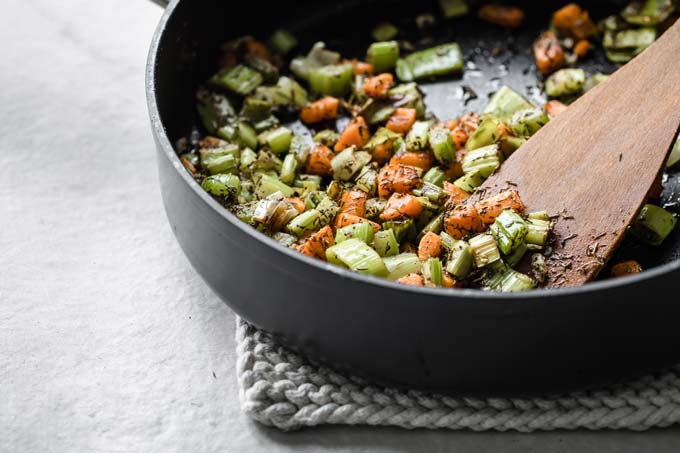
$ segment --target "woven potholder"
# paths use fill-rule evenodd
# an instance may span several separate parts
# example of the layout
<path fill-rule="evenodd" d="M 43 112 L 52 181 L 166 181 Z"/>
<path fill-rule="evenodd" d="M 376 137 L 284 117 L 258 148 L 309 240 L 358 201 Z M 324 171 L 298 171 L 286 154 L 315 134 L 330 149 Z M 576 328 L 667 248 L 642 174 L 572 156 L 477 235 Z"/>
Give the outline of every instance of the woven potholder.
<path fill-rule="evenodd" d="M 280 345 L 269 335 L 241 320 L 237 320 L 236 336 L 238 356 L 237 369 L 241 406 L 245 413 L 258 422 L 285 430 L 327 424 L 396 426 L 404 428 L 491 430 L 529 432 L 539 430 L 572 429 L 620 429 L 643 430 L 655 427 L 666 427 L 680 422 L 680 365 L 660 374 L 646 376 L 627 383 L 596 391 L 574 393 L 546 398 L 457 398 L 417 391 L 407 391 L 375 386 L 360 378 L 339 374 L 328 368 L 314 364 L 300 355 Z"/>

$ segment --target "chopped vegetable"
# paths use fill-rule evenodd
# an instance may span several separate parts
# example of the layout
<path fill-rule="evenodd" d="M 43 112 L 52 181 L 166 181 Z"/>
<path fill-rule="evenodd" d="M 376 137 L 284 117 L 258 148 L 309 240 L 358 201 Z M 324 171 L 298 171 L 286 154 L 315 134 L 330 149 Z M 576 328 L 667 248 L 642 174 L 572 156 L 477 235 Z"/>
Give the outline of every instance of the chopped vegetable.
<path fill-rule="evenodd" d="M 469 10 L 468 6 L 464 0 L 439 0 L 439 4 L 442 11 L 444 17 L 448 19 L 451 18 L 460 17 L 468 14 Z"/>
<path fill-rule="evenodd" d="M 217 197 L 234 198 L 238 196 L 241 188 L 241 184 L 239 179 L 236 175 L 230 174 L 215 174 L 217 175 L 210 176 L 204 179 L 201 185 L 207 192 Z"/>
<path fill-rule="evenodd" d="M 424 279 L 420 274 L 412 273 L 397 279 L 398 283 L 406 285 L 415 286 L 424 286 Z"/>
<path fill-rule="evenodd" d="M 550 118 L 553 118 L 567 109 L 567 106 L 561 102 L 557 100 L 550 100 L 544 105 L 544 109 Z"/>
<path fill-rule="evenodd" d="M 511 210 L 504 210 L 497 218 L 490 228 L 491 233 L 497 243 L 499 248 L 504 255 L 508 255 L 519 247 L 523 245 L 529 229 L 526 222 L 518 214 Z"/>
<path fill-rule="evenodd" d="M 384 258 L 383 260 L 384 264 L 388 271 L 387 279 L 397 280 L 410 274 L 420 274 L 422 267 L 422 265 L 416 254 L 412 253 L 402 253 L 397 255 Z"/>
<path fill-rule="evenodd" d="M 409 81 L 418 80 L 431 77 L 448 75 L 462 70 L 463 66 L 463 60 L 461 50 L 457 43 L 449 43 L 413 53 L 404 58 L 400 59 L 396 62 L 396 73 L 398 78 L 403 81 Z"/>
<path fill-rule="evenodd" d="M 475 149 L 468 152 L 463 159 L 462 163 L 464 174 L 478 174 L 485 178 L 489 177 L 501 165 L 502 157 L 498 145 L 493 144 L 484 147 Z"/>
<path fill-rule="evenodd" d="M 374 43 L 368 48 L 366 60 L 373 66 L 375 71 L 379 73 L 390 70 L 394 67 L 398 60 L 400 51 L 399 48 L 399 44 L 395 41 L 383 41 Z"/>
<path fill-rule="evenodd" d="M 387 121 L 386 128 L 391 131 L 401 134 L 405 134 L 409 132 L 416 121 L 417 114 L 415 109 L 411 108 L 397 108 Z"/>
<path fill-rule="evenodd" d="M 332 175 L 333 171 L 331 163 L 334 157 L 334 153 L 326 146 L 322 145 L 317 145 L 311 152 L 306 167 L 306 172 L 311 174 L 325 176 Z"/>
<path fill-rule="evenodd" d="M 549 121 L 549 117 L 545 110 L 537 107 L 537 108 L 522 110 L 515 113 L 509 123 L 509 126 L 516 135 L 529 137 L 535 133 Z"/>
<path fill-rule="evenodd" d="M 394 233 L 393 229 L 389 229 L 376 232 L 374 236 L 374 247 L 378 253 L 381 257 L 385 257 L 397 255 L 399 252 L 399 244 Z"/>
<path fill-rule="evenodd" d="M 585 81 L 585 73 L 583 69 L 575 68 L 569 68 L 567 69 L 561 69 L 550 76 L 545 83 L 545 90 L 547 95 L 551 97 L 563 97 L 565 96 L 579 93 L 583 88 Z"/>
<path fill-rule="evenodd" d="M 286 30 L 282 29 L 278 29 L 273 32 L 269 39 L 269 44 L 272 49 L 276 52 L 281 54 L 285 54 L 289 53 L 292 49 L 296 47 L 298 43 L 297 38 L 293 34 Z"/>
<path fill-rule="evenodd" d="M 557 38 L 554 33 L 550 31 L 545 31 L 533 42 L 533 49 L 536 65 L 543 75 L 548 75 L 566 65 L 565 54 Z"/>
<path fill-rule="evenodd" d="M 326 96 L 314 102 L 303 108 L 300 112 L 300 118 L 303 122 L 308 124 L 317 123 L 323 121 L 335 119 L 337 116 L 339 104 L 339 99 L 330 96 Z"/>
<path fill-rule="evenodd" d="M 340 243 L 353 238 L 359 239 L 368 244 L 371 244 L 374 238 L 374 230 L 372 225 L 366 222 L 360 222 L 358 223 L 354 223 L 338 229 L 336 233 L 335 240 L 336 243 Z"/>
<path fill-rule="evenodd" d="M 342 65 L 329 65 L 314 69 L 309 72 L 309 83 L 312 91 L 323 95 L 336 96 L 342 96 L 348 93 L 351 89 L 352 85 L 353 69 L 351 64 L 346 64 Z"/>
<path fill-rule="evenodd" d="M 425 261 L 431 258 L 435 258 L 440 256 L 442 249 L 442 241 L 441 237 L 437 234 L 431 232 L 427 232 L 422 238 L 418 246 L 418 256 L 421 261 Z"/>
<path fill-rule="evenodd" d="M 630 231 L 634 236 L 651 245 L 657 246 L 660 245 L 676 226 L 677 220 L 672 213 L 658 206 L 650 204 L 645 204 L 638 215 L 636 220 L 631 227 Z"/>
<path fill-rule="evenodd" d="M 418 170 L 414 167 L 406 165 L 396 164 L 391 164 L 381 168 L 378 174 L 378 192 L 380 197 L 385 198 L 389 197 L 393 192 L 401 193 L 405 193 L 417 187 L 421 182 Z"/>
<path fill-rule="evenodd" d="M 552 23 L 561 34 L 577 40 L 582 40 L 590 38 L 597 34 L 597 28 L 590 18 L 589 13 L 581 8 L 580 6 L 574 3 L 570 3 L 557 11 L 553 14 Z"/>
<path fill-rule="evenodd" d="M 642 272 L 642 267 L 637 261 L 633 260 L 629 260 L 614 265 L 611 270 L 611 277 L 620 277 L 638 273 Z"/>
<path fill-rule="evenodd" d="M 239 95 L 247 95 L 265 81 L 260 73 L 244 65 L 239 65 L 232 68 L 223 70 L 219 72 L 211 79 L 211 83 L 219 87 L 224 88 Z"/>
<path fill-rule="evenodd" d="M 396 26 L 389 22 L 382 22 L 375 27 L 372 31 L 372 37 L 377 41 L 388 41 L 393 39 L 397 35 L 399 31 Z"/>
<path fill-rule="evenodd" d="M 404 217 L 416 218 L 423 212 L 423 206 L 417 197 L 407 194 L 393 193 L 390 197 L 383 211 L 380 215 L 380 219 L 385 220 L 392 220 Z"/>
<path fill-rule="evenodd" d="M 375 250 L 359 239 L 352 238 L 328 248 L 326 252 L 327 261 L 336 264 L 343 265 L 351 269 L 360 273 L 378 276 L 388 276 L 388 270 L 382 259 Z"/>
<path fill-rule="evenodd" d="M 443 269 L 442 262 L 437 258 L 430 258 L 423 263 L 422 271 L 426 286 L 442 286 L 443 280 Z"/>
<path fill-rule="evenodd" d="M 488 114 L 500 121 L 506 121 L 510 119 L 515 112 L 535 107 L 531 102 L 509 87 L 504 85 L 493 95 L 483 110 L 483 114 Z"/>
<path fill-rule="evenodd" d="M 486 234 L 480 234 L 469 239 L 469 244 L 473 258 L 476 267 L 481 268 L 500 260 L 500 254 L 496 243 L 492 235 Z"/>
<path fill-rule="evenodd" d="M 356 150 L 355 146 L 351 146 L 334 156 L 331 161 L 331 165 L 333 172 L 333 178 L 340 181 L 348 181 L 365 165 L 372 159 L 370 153 Z"/>
<path fill-rule="evenodd" d="M 322 228 L 311 235 L 308 240 L 303 243 L 299 250 L 303 254 L 308 256 L 317 258 L 322 260 L 326 260 L 326 250 L 335 244 L 331 227 L 327 225 Z"/>
<path fill-rule="evenodd" d="M 298 57 L 292 60 L 290 64 L 290 70 L 298 77 L 307 81 L 312 70 L 320 68 L 327 65 L 335 65 L 340 59 L 340 55 L 339 53 L 327 50 L 323 42 L 316 42 L 306 57 Z"/>
<path fill-rule="evenodd" d="M 357 148 L 361 148 L 370 140 L 370 133 L 367 125 L 363 117 L 359 116 L 352 120 L 352 122 L 345 128 L 334 148 L 335 151 L 340 151 L 352 146 L 356 146 Z"/>
<path fill-rule="evenodd" d="M 674 12 L 674 5 L 672 0 L 645 0 L 643 1 L 632 1 L 621 13 L 622 18 L 631 24 L 644 26 L 655 25 L 662 23 Z"/>
<path fill-rule="evenodd" d="M 388 73 L 383 73 L 367 79 L 363 86 L 363 91 L 369 96 L 375 98 L 383 98 L 387 96 L 389 89 L 394 85 L 394 79 L 392 74 Z"/>
<path fill-rule="evenodd" d="M 487 4 L 478 9 L 478 16 L 483 20 L 490 23 L 504 27 L 511 28 L 516 28 L 522 25 L 524 21 L 525 15 L 523 11 L 516 7 L 493 4 Z"/>
<path fill-rule="evenodd" d="M 498 216 L 506 209 L 510 209 L 520 214 L 524 213 L 525 208 L 516 190 L 510 189 L 480 201 L 476 204 L 476 208 L 479 214 L 479 217 L 482 222 L 487 225 L 493 223 Z"/>

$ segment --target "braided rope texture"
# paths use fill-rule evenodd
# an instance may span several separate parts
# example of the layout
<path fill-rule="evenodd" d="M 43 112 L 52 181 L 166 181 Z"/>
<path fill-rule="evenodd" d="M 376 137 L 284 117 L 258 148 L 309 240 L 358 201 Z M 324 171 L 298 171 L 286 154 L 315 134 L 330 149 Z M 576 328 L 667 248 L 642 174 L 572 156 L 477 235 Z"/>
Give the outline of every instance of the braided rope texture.
<path fill-rule="evenodd" d="M 418 428 L 485 431 L 489 430 L 526 432 L 562 429 L 626 429 L 640 431 L 655 427 L 666 427 L 680 422 L 680 364 L 663 374 L 646 376 L 634 381 L 598 391 L 583 392 L 547 398 L 456 398 L 416 391 L 406 391 L 377 387 L 359 378 L 343 376 L 325 367 L 314 365 L 303 357 L 281 346 L 269 335 L 238 319 L 236 333 L 238 361 L 237 370 L 242 410 L 251 418 L 265 425 L 273 426 L 285 431 L 326 424 L 396 426 L 408 429 Z"/>

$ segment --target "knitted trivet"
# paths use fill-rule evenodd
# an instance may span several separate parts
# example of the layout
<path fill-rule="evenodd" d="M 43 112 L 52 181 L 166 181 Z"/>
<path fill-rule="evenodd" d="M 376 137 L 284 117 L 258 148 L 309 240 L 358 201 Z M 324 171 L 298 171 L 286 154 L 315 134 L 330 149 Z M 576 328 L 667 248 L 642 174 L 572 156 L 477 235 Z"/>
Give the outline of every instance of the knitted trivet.
<path fill-rule="evenodd" d="M 663 374 L 646 376 L 634 381 L 598 391 L 576 393 L 548 398 L 456 398 L 416 391 L 405 391 L 374 386 L 362 379 L 338 374 L 327 368 L 313 364 L 303 357 L 279 345 L 272 337 L 241 320 L 237 320 L 238 378 L 242 408 L 246 414 L 260 423 L 284 430 L 327 424 L 398 426 L 404 428 L 435 428 L 532 432 L 537 430 L 572 429 L 620 429 L 643 430 L 655 427 L 664 427 L 680 422 L 680 364 Z"/>

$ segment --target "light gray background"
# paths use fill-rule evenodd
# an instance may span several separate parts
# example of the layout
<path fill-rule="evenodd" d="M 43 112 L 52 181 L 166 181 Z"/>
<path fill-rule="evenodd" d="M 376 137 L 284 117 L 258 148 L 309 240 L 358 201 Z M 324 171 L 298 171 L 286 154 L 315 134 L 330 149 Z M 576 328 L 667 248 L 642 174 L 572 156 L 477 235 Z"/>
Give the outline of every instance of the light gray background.
<path fill-rule="evenodd" d="M 286 434 L 258 426 L 239 412 L 235 373 L 234 316 L 195 275 L 175 242 L 162 210 L 144 93 L 144 67 L 148 44 L 162 10 L 143 0 L 118 2 L 31 0 L 0 0 L 0 451 L 233 451 L 237 452 L 334 451 L 635 452 L 679 452 L 680 429 L 668 429 L 640 434 L 627 432 L 518 434 L 412 431 L 366 428 L 324 428 Z"/>

